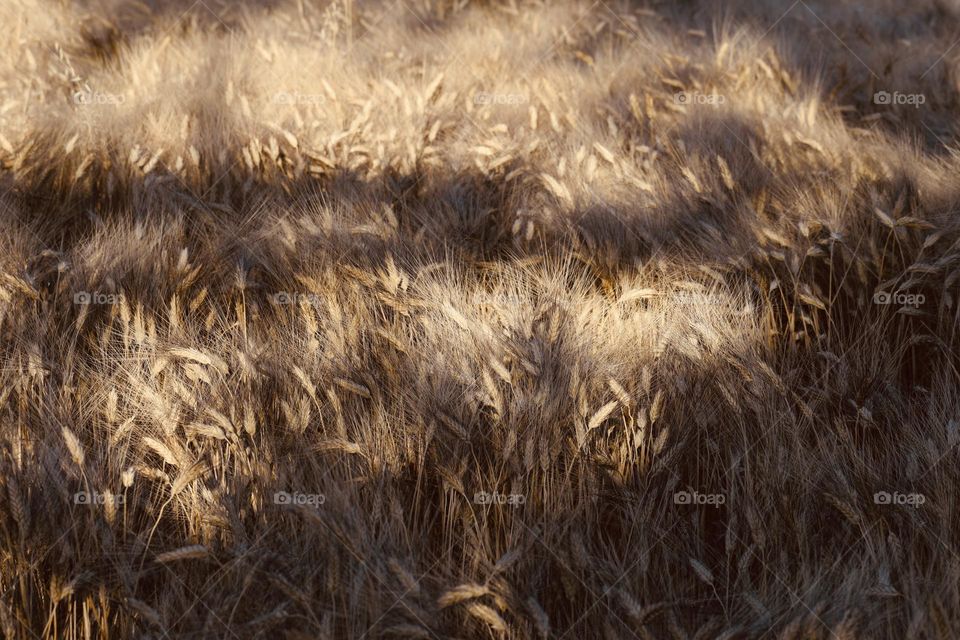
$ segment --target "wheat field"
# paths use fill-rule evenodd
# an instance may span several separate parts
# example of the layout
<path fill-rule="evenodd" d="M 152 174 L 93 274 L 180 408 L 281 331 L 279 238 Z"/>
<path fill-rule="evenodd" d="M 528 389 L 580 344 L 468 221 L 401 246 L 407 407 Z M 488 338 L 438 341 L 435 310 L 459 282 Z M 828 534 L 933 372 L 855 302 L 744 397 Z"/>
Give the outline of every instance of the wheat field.
<path fill-rule="evenodd" d="M 960 637 L 960 147 L 960 5 L 951 0 L 646 0 L 383 0 L 5 0 L 0 6 L 0 244 L 0 636 L 7 638 L 263 638 L 942 639 Z"/>

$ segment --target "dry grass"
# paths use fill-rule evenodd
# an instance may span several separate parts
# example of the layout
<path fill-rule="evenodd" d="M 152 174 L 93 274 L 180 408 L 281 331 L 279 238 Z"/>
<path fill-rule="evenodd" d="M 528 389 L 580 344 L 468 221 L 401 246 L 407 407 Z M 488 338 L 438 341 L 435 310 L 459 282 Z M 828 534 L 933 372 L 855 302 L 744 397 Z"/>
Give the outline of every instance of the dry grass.
<path fill-rule="evenodd" d="M 217 0 L 7 0 L 0 9 L 8 37 L 0 58 L 0 635 L 11 638 L 951 638 L 960 635 L 958 460 L 960 437 L 960 194 L 956 135 L 959 12 L 947 2 L 626 2 Z M 881 90 L 924 103 L 878 104 Z M 893 293 L 909 303 L 877 304 L 876 294 Z"/>

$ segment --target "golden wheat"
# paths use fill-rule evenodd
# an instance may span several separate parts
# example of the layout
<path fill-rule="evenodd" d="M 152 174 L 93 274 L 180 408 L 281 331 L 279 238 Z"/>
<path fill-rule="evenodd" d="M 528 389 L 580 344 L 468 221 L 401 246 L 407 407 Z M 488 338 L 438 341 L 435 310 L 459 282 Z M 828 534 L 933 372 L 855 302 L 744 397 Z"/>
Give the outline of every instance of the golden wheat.
<path fill-rule="evenodd" d="M 0 7 L 9 40 L 0 61 L 0 555 L 0 635 L 13 638 L 214 637 L 951 638 L 960 635 L 954 551 L 960 404 L 960 233 L 956 143 L 957 9 L 947 2 L 798 3 L 781 0 L 638 2 L 255 0 L 59 2 L 11 0 Z"/>

